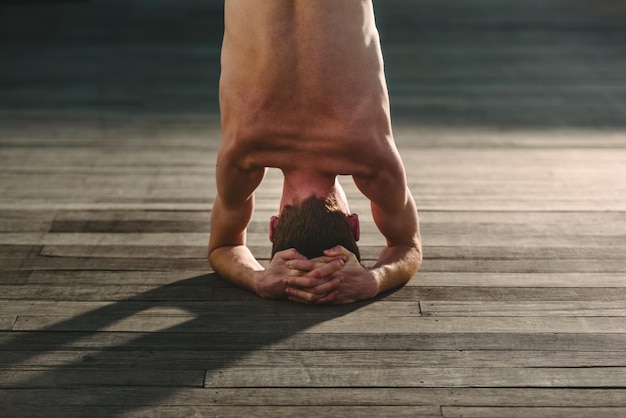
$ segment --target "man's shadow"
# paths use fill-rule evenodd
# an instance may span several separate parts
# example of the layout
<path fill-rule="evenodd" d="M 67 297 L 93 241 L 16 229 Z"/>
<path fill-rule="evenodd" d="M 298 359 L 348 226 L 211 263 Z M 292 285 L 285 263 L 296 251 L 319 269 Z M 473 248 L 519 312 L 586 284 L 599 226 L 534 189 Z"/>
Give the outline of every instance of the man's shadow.
<path fill-rule="evenodd" d="M 17 330 L 5 334 L 1 346 L 3 369 L 17 371 L 16 375 L 2 385 L 9 390 L 0 390 L 0 405 L 4 405 L 3 416 L 44 416 L 58 408 L 82 414 L 90 408 L 100 409 L 98 416 L 114 416 L 130 412 L 143 405 L 157 405 L 183 388 L 205 388 L 205 380 L 211 380 L 217 375 L 228 378 L 228 370 L 258 350 L 283 349 L 310 349 L 315 334 L 302 334 L 303 340 L 298 343 L 298 334 L 314 326 L 348 314 L 366 305 L 372 301 L 346 305 L 322 306 L 301 305 L 285 301 L 263 300 L 231 287 L 212 273 L 180 280 L 72 317 L 40 327 L 17 321 Z M 240 296 L 243 300 L 213 301 L 215 290 Z M 132 386 L 132 397 L 119 396 Z M 59 399 L 50 396 L 64 393 Z M 208 290 L 203 295 L 200 289 Z"/>

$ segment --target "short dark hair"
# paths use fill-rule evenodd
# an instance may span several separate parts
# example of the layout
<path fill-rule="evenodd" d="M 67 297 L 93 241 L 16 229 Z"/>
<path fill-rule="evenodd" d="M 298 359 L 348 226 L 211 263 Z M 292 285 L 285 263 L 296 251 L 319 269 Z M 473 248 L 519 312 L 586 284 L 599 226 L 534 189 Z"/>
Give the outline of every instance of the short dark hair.
<path fill-rule="evenodd" d="M 311 196 L 297 204 L 284 206 L 273 236 L 272 258 L 276 252 L 288 249 L 294 248 L 301 254 L 310 259 L 321 256 L 325 250 L 341 245 L 356 255 L 360 262 L 360 252 L 345 213 L 338 208 L 336 201 L 332 196 L 324 200 L 315 196 Z"/>

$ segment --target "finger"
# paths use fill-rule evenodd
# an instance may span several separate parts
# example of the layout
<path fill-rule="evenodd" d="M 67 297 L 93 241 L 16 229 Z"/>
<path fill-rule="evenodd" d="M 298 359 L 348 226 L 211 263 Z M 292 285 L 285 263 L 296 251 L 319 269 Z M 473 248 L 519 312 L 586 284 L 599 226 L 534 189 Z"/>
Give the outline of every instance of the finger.
<path fill-rule="evenodd" d="M 287 287 L 304 288 L 310 290 L 309 288 L 314 288 L 323 284 L 327 282 L 327 280 L 306 276 L 298 276 L 299 270 L 291 270 L 296 273 L 292 275 L 290 270 L 289 277 L 285 278 L 283 282 Z"/>
<path fill-rule="evenodd" d="M 343 266 L 344 260 L 340 257 L 324 257 L 326 258 L 321 258 L 298 260 L 289 260 L 285 263 L 286 267 L 306 272 L 312 271 L 319 268 L 324 268 L 320 271 L 325 275 L 329 272 L 335 271 Z M 314 277 L 321 277 L 318 273 Z M 339 265 L 332 263 L 336 263 L 339 262 Z"/>
<path fill-rule="evenodd" d="M 284 290 L 288 296 L 289 300 L 299 301 L 302 303 L 311 303 L 326 295 L 316 295 L 307 291 L 301 289 L 289 287 Z"/>
<path fill-rule="evenodd" d="M 315 301 L 316 304 L 329 304 L 335 302 L 336 297 L 340 293 L 336 290 L 323 297 Z"/>
<path fill-rule="evenodd" d="M 319 256 L 321 257 L 316 257 L 309 260 L 316 261 L 318 261 L 326 263 L 329 263 L 336 260 L 340 259 L 344 259 L 344 257 L 342 256 Z"/>
<path fill-rule="evenodd" d="M 345 264 L 345 263 L 341 258 L 330 263 L 326 263 L 312 270 L 306 274 L 306 276 L 318 278 L 321 278 L 329 276 L 334 273 L 340 270 Z"/>
<path fill-rule="evenodd" d="M 324 251 L 324 255 L 328 256 L 329 257 L 348 257 L 352 255 L 354 253 L 352 253 L 344 247 L 340 245 L 339 245 L 329 249 L 328 249 Z"/>
<path fill-rule="evenodd" d="M 297 270 L 306 271 L 310 271 L 325 263 L 319 261 L 304 259 L 305 260 L 299 259 L 292 259 L 285 263 L 286 267 Z"/>
<path fill-rule="evenodd" d="M 321 295 L 325 295 L 330 293 L 338 289 L 341 284 L 343 280 L 341 277 L 339 277 L 332 280 L 323 283 L 317 286 L 306 289 L 309 291 L 316 294 Z"/>
<path fill-rule="evenodd" d="M 287 272 L 287 276 L 290 277 L 299 277 L 308 272 L 304 271 L 303 271 L 295 269 L 288 269 Z"/>
<path fill-rule="evenodd" d="M 303 259 L 306 259 L 306 257 L 302 255 L 294 248 L 290 248 L 290 249 L 283 250 L 276 253 L 274 257 L 278 257 L 284 261 Z"/>

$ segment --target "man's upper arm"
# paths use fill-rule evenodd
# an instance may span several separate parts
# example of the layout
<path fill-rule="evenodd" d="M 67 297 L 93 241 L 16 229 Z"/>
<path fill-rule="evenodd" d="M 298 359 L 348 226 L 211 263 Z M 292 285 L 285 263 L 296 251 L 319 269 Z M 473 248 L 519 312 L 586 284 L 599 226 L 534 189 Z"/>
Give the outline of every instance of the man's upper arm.
<path fill-rule="evenodd" d="M 398 158 L 394 158 L 386 167 L 376 172 L 372 177 L 354 177 L 355 184 L 370 201 L 373 218 L 379 230 L 385 237 L 389 246 L 400 245 L 419 247 L 420 242 L 418 214 L 414 200 L 407 186 L 404 169 Z"/>
<path fill-rule="evenodd" d="M 419 227 L 418 217 L 416 207 L 413 198 L 407 188 L 405 193 L 406 197 L 405 202 L 395 208 L 390 209 L 384 206 L 380 206 L 377 202 L 371 200 L 371 206 L 373 218 L 381 233 L 385 236 L 388 246 L 402 245 L 419 248 L 420 244 Z"/>
<path fill-rule="evenodd" d="M 209 252 L 216 248 L 227 246 L 245 245 L 246 229 L 254 211 L 254 191 L 263 178 L 265 172 L 263 168 L 248 170 L 243 170 L 228 160 L 218 157 L 218 163 L 216 175 L 217 193 L 211 216 L 211 236 L 209 244 Z"/>

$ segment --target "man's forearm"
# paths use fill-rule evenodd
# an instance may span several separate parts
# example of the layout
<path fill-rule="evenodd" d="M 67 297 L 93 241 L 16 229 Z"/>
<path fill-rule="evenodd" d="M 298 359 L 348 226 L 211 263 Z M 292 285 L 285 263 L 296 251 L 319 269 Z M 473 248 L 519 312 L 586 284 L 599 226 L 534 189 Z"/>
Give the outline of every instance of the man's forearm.
<path fill-rule="evenodd" d="M 240 287 L 258 294 L 257 283 L 256 277 L 264 269 L 245 245 L 239 245 L 237 246 L 229 246 L 219 247 L 212 250 L 209 255 L 209 260 L 212 267 L 217 274 L 221 277 Z"/>
<path fill-rule="evenodd" d="M 379 293 L 399 287 L 409 281 L 418 270 L 421 264 L 422 260 L 421 248 L 412 246 L 398 245 L 386 247 L 380 254 L 377 263 L 369 269 L 378 284 Z"/>

